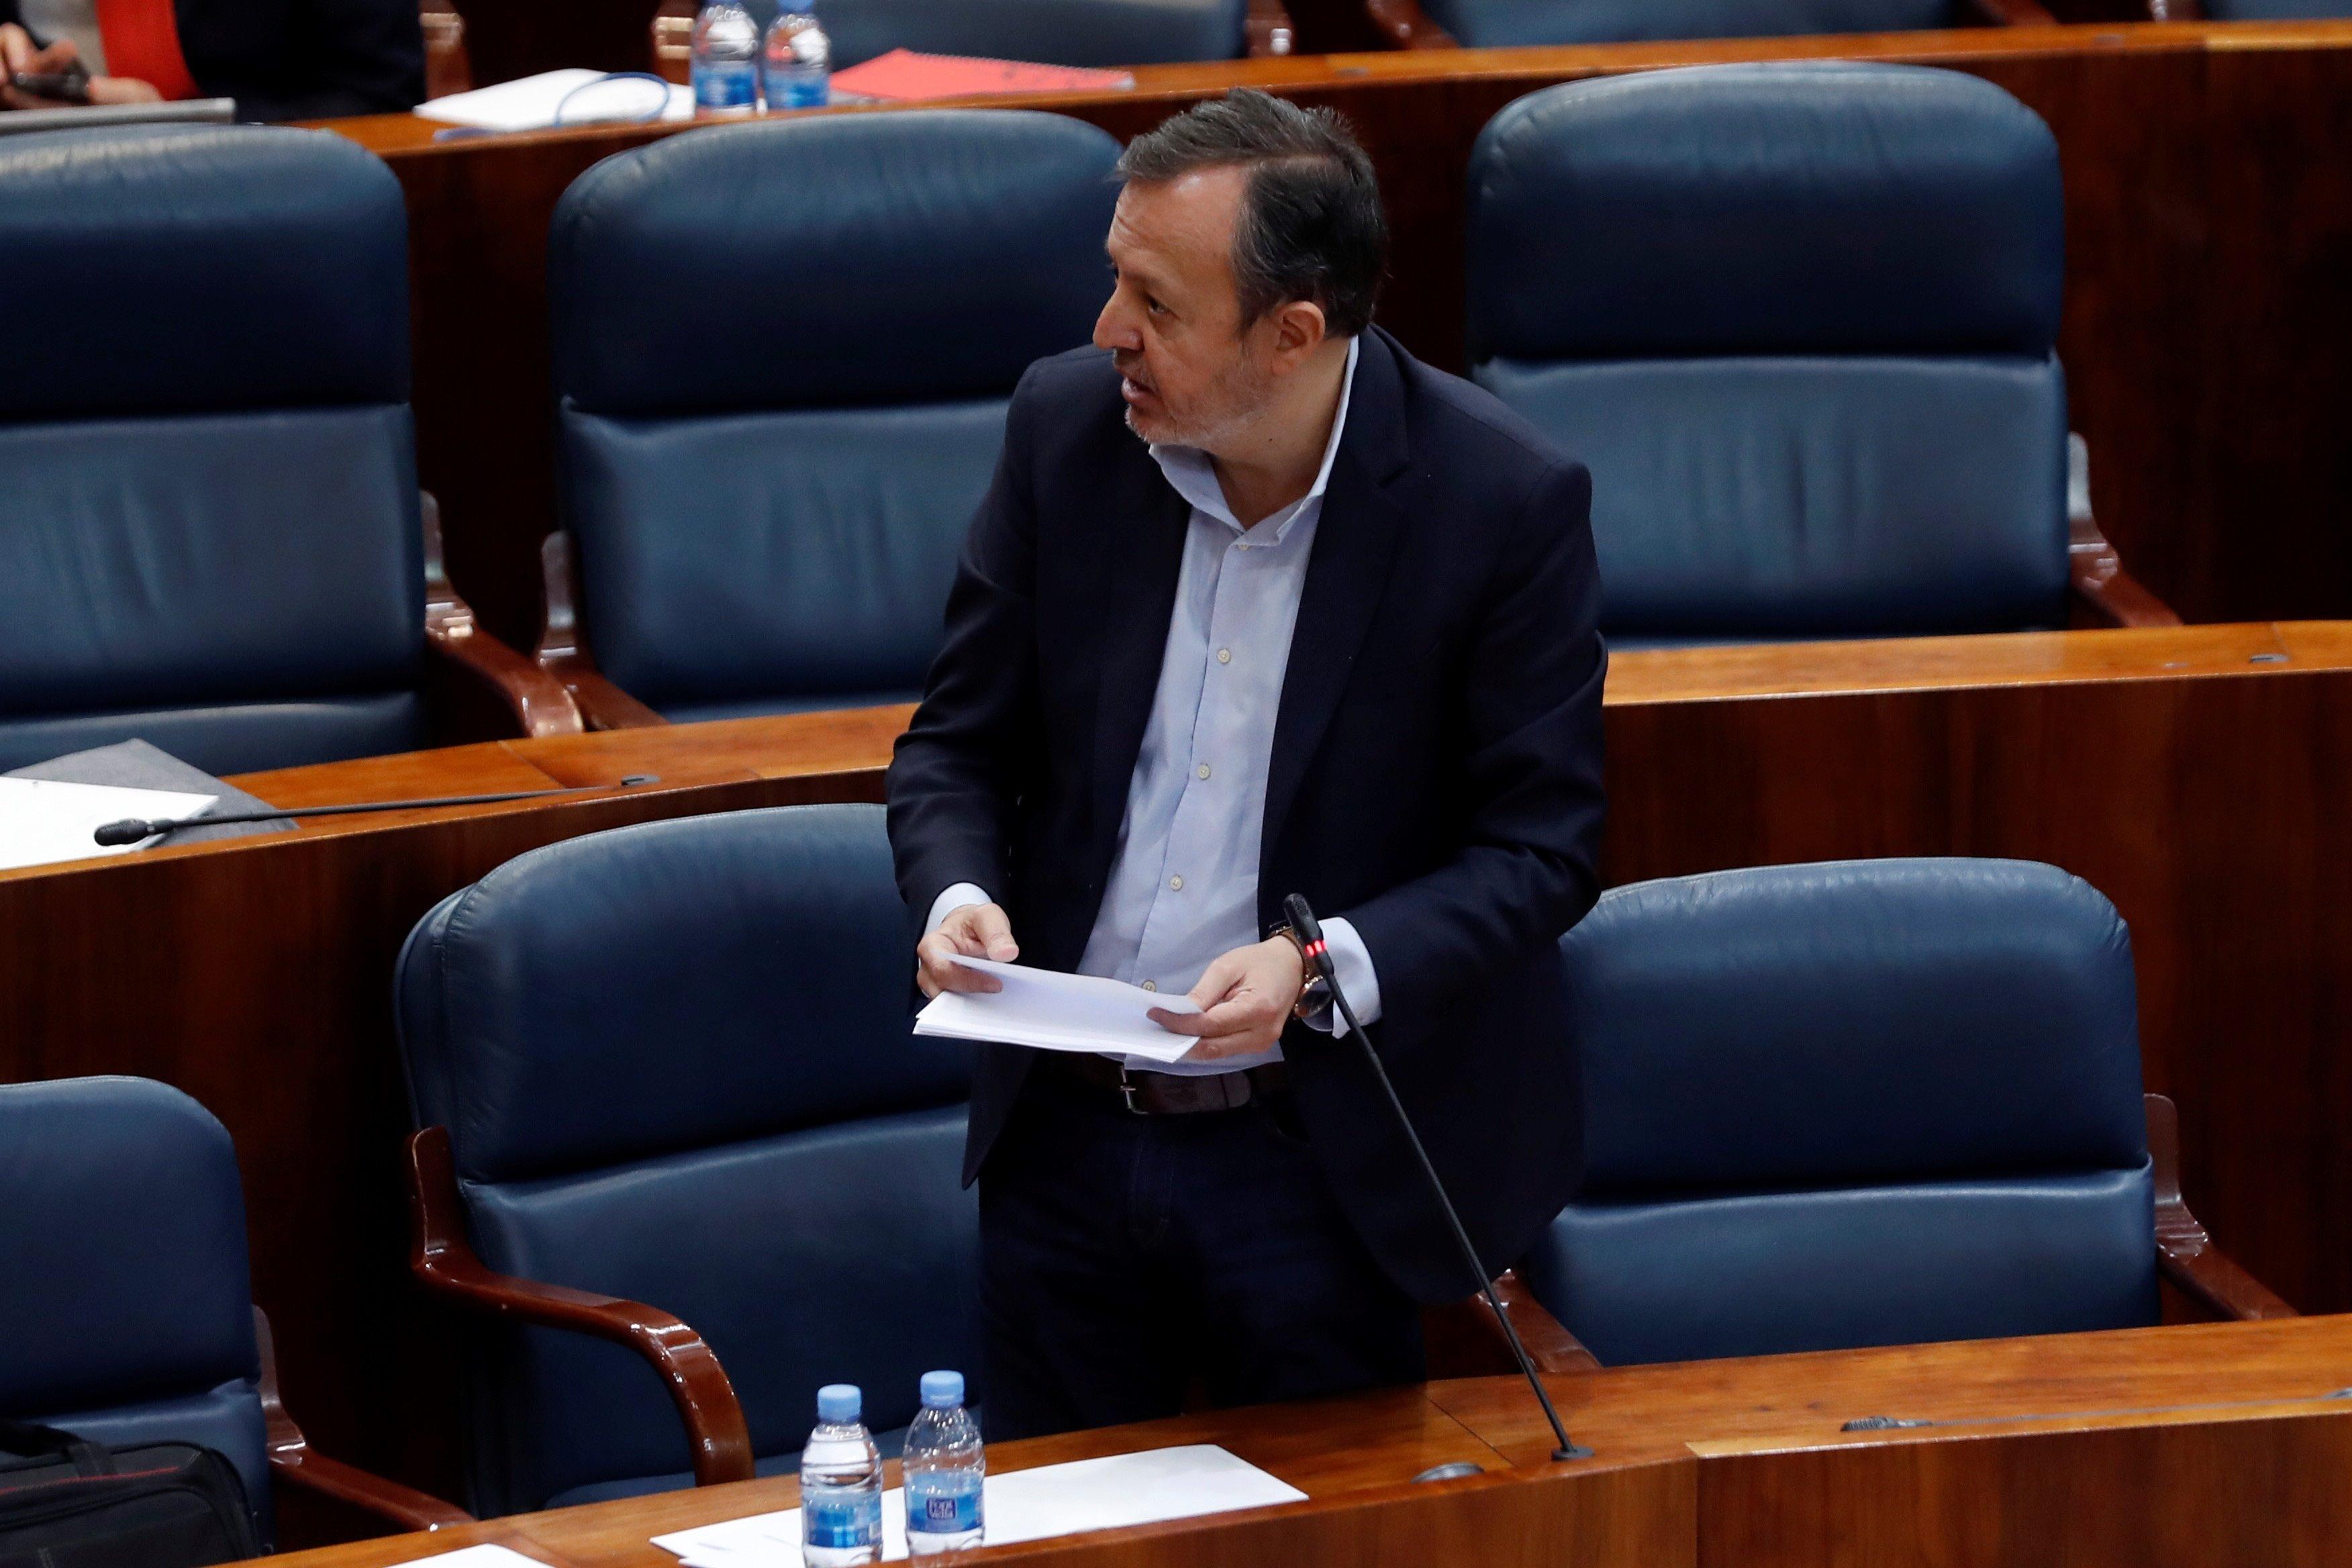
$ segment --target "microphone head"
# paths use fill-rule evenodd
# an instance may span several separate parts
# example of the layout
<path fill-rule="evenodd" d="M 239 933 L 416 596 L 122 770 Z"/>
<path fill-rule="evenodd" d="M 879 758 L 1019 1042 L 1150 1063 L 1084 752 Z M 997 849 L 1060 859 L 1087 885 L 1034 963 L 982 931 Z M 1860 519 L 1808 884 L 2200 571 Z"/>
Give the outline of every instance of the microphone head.
<path fill-rule="evenodd" d="M 125 819 L 99 826 L 93 833 L 95 843 L 101 847 L 118 847 L 138 843 L 160 831 L 155 825 L 142 819 Z"/>
<path fill-rule="evenodd" d="M 1291 926 L 1305 946 L 1313 947 L 1322 941 L 1319 924 L 1304 897 L 1294 892 L 1285 900 L 1285 911 Z"/>

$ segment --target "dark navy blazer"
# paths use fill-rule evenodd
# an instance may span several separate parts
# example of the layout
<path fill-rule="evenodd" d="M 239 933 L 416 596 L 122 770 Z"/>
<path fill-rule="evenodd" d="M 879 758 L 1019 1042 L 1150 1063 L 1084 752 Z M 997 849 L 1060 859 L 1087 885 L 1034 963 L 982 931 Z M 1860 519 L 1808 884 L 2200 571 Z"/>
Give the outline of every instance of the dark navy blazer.
<path fill-rule="evenodd" d="M 1297 616 L 1275 735 L 1262 836 L 1259 916 L 1270 929 L 1290 892 L 1355 923 L 1379 973 L 1384 1017 L 1372 1033 L 1489 1268 L 1510 1263 L 1568 1199 L 1577 1175 L 1577 1100 L 1556 938 L 1593 906 L 1603 799 L 1601 707 L 1605 666 L 1586 472 L 1484 391 L 1417 363 L 1385 331 L 1368 332 Z M 1106 353 L 1087 349 L 1037 363 L 1015 391 L 998 469 L 967 540 L 927 691 L 890 768 L 888 822 L 901 889 L 918 923 L 950 884 L 977 883 L 1005 903 L 1026 963 L 1066 972 L 1078 963 L 1103 897 L 1171 619 L 1189 510 L 1124 422 L 1118 376 Z M 1356 1047 L 1294 1024 L 1283 1043 L 1306 1125 L 1352 1221 L 1401 1285 L 1433 1302 L 1472 1291 Z M 1035 1054 L 992 1045 L 977 1062 L 964 1175 L 976 1178 Z"/>

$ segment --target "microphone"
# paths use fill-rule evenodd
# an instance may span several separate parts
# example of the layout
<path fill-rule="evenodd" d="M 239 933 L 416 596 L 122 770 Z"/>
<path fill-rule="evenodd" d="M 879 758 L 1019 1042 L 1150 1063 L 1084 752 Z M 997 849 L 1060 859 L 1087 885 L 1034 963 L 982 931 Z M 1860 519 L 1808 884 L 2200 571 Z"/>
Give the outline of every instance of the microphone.
<path fill-rule="evenodd" d="M 1307 961 L 1325 983 L 1351 1036 L 1356 1039 L 1403 1133 L 1430 1190 L 1469 1269 L 1476 1290 L 1492 1310 L 1526 1379 L 1535 1394 L 1558 1441 L 1552 1455 L 1554 1462 L 1590 1458 L 1592 1451 L 1572 1442 L 1493 1287 L 1454 1207 L 1362 1025 L 1347 1000 L 1316 916 L 1301 895 L 1292 894 L 1285 900 L 1285 910 Z"/>
<path fill-rule="evenodd" d="M 100 826 L 92 833 L 96 845 L 111 847 L 139 843 L 149 837 L 186 828 L 236 825 L 307 817 L 491 804 L 598 792 L 616 786 L 595 784 L 541 790 L 368 803 L 304 808 L 276 809 L 173 819 L 125 819 Z M 660 783 L 658 775 L 635 774 L 623 777 L 618 788 Z"/>

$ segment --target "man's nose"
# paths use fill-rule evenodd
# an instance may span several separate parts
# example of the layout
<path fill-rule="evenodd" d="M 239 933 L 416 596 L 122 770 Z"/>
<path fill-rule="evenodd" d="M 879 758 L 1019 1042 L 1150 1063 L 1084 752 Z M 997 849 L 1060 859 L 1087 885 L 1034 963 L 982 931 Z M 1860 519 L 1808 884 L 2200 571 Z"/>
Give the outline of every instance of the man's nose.
<path fill-rule="evenodd" d="M 1139 353 L 1142 345 L 1140 333 L 1128 318 L 1115 292 L 1098 315 L 1092 340 L 1095 346 L 1116 352 Z"/>

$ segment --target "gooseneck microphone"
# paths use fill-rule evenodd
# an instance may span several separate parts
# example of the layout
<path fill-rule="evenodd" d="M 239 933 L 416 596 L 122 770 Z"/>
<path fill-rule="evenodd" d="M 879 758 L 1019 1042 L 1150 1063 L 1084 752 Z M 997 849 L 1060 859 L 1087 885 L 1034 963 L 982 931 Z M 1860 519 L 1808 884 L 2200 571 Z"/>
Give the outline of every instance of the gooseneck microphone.
<path fill-rule="evenodd" d="M 110 847 L 138 843 L 146 838 L 186 828 L 207 827 L 309 817 L 492 804 L 599 792 L 615 787 L 607 784 L 541 790 L 257 811 L 172 819 L 125 819 L 98 826 L 92 835 L 97 845 Z M 659 783 L 658 774 L 632 774 L 618 781 L 621 788 Z"/>
<path fill-rule="evenodd" d="M 1564 1461 L 1591 1458 L 1591 1450 L 1573 1443 L 1499 1299 L 1444 1187 L 1363 1026 L 1346 997 L 1317 920 L 1302 895 L 1292 894 L 1285 901 L 1286 913 L 1307 958 L 1328 986 L 1334 1004 L 1362 1052 L 1403 1133 L 1425 1181 L 1470 1271 L 1475 1289 L 1493 1312 L 1525 1377 L 1536 1396 L 1558 1441 L 1552 1460 Z"/>

